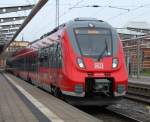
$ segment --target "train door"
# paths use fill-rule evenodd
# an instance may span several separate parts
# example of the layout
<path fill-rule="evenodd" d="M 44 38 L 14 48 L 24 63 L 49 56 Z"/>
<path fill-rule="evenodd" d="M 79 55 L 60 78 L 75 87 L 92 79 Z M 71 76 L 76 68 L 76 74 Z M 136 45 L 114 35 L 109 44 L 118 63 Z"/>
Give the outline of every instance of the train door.
<path fill-rule="evenodd" d="M 49 53 L 49 48 L 47 47 L 43 47 L 45 48 L 41 48 L 39 51 L 39 60 L 40 62 L 38 66 L 38 81 L 40 81 L 40 84 L 43 86 L 45 86 L 47 83 L 49 79 L 49 59 L 48 61 L 49 55 L 48 57 Z"/>
<path fill-rule="evenodd" d="M 62 56 L 61 47 L 60 43 L 57 43 L 56 47 L 55 56 L 55 67 L 57 76 L 56 76 L 55 80 L 57 81 L 57 85 L 59 85 L 61 81 L 60 82 L 61 78 L 62 74 L 61 75 L 62 71 Z"/>
<path fill-rule="evenodd" d="M 54 52 L 54 48 L 53 44 L 49 46 L 49 77 L 50 81 L 49 79 L 49 84 L 52 84 L 54 80 L 53 79 L 53 72 L 54 74 L 53 69 L 53 64 Z"/>
<path fill-rule="evenodd" d="M 56 43 L 50 46 L 50 63 L 49 67 L 50 65 L 50 70 L 49 74 L 51 81 L 53 85 L 58 86 L 59 78 L 61 72 L 60 68 L 61 70 L 62 65 L 62 61 L 61 48 L 59 43 Z"/>
<path fill-rule="evenodd" d="M 28 81 L 33 82 L 35 82 L 37 77 L 37 61 L 38 63 L 37 55 L 35 54 L 31 55 L 28 57 L 28 68 L 29 66 L 28 71 Z"/>
<path fill-rule="evenodd" d="M 41 61 L 42 62 L 43 59 L 40 48 L 37 52 L 37 61 L 36 74 L 36 81 L 33 83 L 36 84 L 38 86 L 40 86 L 40 71 L 39 73 L 40 65 Z"/>
<path fill-rule="evenodd" d="M 50 83 L 54 85 L 56 84 L 56 79 L 57 75 L 56 70 L 55 64 L 56 66 L 56 59 L 55 54 L 57 46 L 55 43 L 51 45 L 49 49 L 50 54 L 49 55 L 49 63 L 50 65 L 49 66 L 50 70 L 49 71 Z"/>

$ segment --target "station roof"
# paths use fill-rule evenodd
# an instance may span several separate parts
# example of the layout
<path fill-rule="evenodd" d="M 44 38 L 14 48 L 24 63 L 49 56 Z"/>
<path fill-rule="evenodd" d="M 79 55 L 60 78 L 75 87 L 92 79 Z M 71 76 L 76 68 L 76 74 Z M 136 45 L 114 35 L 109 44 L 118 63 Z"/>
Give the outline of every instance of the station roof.
<path fill-rule="evenodd" d="M 127 23 L 124 27 L 125 28 L 132 28 L 137 29 L 150 30 L 150 25 L 146 22 L 139 22 L 135 21 L 131 21 Z"/>
<path fill-rule="evenodd" d="M 117 29 L 117 32 L 120 34 L 133 35 L 141 36 L 146 34 L 145 33 L 133 31 L 125 28 L 121 29 Z"/>
<path fill-rule="evenodd" d="M 20 33 L 32 19 L 39 11 L 48 1 L 49 0 L 40 0 L 35 4 L 37 5 L 27 5 L 11 6 L 3 6 L 3 8 L 0 4 L 0 16 L 1 18 L 1 13 L 6 15 L 7 18 L 11 17 L 12 16 L 9 16 L 5 13 L 9 13 L 16 12 L 26 10 L 32 10 L 27 13 L 26 12 L 22 12 L 28 14 L 27 16 L 26 14 L 25 20 L 20 23 L 15 23 L 14 25 L 14 22 L 12 23 L 10 22 L 13 22 L 11 21 L 17 21 L 16 17 L 12 19 L 12 17 L 11 19 L 2 18 L 0 21 L 1 22 L 0 24 L 1 27 L 0 28 L 2 31 L 6 30 L 5 31 L 6 32 L 0 32 L 0 38 L 1 38 L 0 42 L 3 42 L 1 43 L 0 44 L 0 55 L 11 43 L 12 42 L 13 42 Z M 17 26 L 18 30 L 17 28 L 15 32 L 9 32 L 8 29 L 6 29 L 8 26 L 9 29 Z M 11 20 L 6 24 L 8 25 L 1 25 L 1 23 L 6 23 L 5 22 L 5 19 L 7 20 Z M 23 14 L 15 13 L 19 16 L 18 17 L 22 15 Z M 12 24 L 10 25 L 9 25 L 10 23 Z M 4 28 L 5 26 L 5 29 Z"/>
<path fill-rule="evenodd" d="M 33 3 L 32 5 L 26 5 L 10 6 L 1 6 L 0 4 L 0 53 L 1 53 L 6 45 L 9 44 L 13 37 L 20 27 L 25 19 L 26 19 L 27 16 L 25 15 L 21 15 L 16 12 L 24 11 L 29 10 L 30 10 L 34 7 Z"/>

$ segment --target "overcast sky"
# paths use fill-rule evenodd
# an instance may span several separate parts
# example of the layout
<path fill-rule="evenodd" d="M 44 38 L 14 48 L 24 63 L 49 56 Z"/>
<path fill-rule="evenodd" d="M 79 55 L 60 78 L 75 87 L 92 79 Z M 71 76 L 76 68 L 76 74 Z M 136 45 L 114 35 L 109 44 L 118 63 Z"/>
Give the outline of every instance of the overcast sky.
<path fill-rule="evenodd" d="M 115 27 L 122 27 L 129 21 L 145 21 L 149 23 L 150 23 L 150 0 L 60 0 L 60 24 L 68 21 L 77 17 L 88 17 L 97 18 L 106 21 Z M 44 7 L 33 19 L 28 25 L 19 35 L 17 38 L 19 41 L 23 35 L 24 39 L 25 40 L 32 41 L 38 38 L 43 35 L 43 34 L 52 30 L 55 26 L 55 0 L 49 0 L 47 4 Z M 3 6 L 21 5 L 28 4 L 32 4 L 37 3 L 38 0 L 0 0 L 0 7 Z M 1 17 L 11 16 L 26 15 L 30 12 L 28 11 L 24 11 L 26 12 L 17 12 L 9 14 L 1 15 L 0 16 Z M 96 5 L 103 6 L 98 8 L 87 7 L 83 7 L 83 6 L 87 6 L 90 5 Z M 116 8 L 111 8 L 110 6 L 114 7 Z"/>

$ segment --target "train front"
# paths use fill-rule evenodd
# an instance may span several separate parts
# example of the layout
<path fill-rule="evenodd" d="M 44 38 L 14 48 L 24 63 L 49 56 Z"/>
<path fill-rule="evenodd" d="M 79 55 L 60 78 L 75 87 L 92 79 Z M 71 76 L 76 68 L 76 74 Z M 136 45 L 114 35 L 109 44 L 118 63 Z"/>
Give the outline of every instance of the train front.
<path fill-rule="evenodd" d="M 111 27 L 108 23 L 101 21 L 93 19 L 89 19 L 83 20 L 77 19 L 66 24 L 66 31 L 64 35 L 64 73 L 65 81 L 62 83 L 64 87 L 62 87 L 61 92 L 65 95 L 67 100 L 72 104 L 77 105 L 101 105 L 99 106 L 113 104 L 118 100 L 124 96 L 127 90 L 127 86 L 128 76 L 124 60 L 124 56 L 121 42 L 115 29 Z"/>

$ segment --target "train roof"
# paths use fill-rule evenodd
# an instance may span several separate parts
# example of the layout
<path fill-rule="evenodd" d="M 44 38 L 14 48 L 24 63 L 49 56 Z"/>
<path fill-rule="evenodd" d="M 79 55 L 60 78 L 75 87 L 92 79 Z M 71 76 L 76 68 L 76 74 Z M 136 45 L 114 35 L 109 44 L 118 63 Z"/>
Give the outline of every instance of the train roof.
<path fill-rule="evenodd" d="M 97 27 L 106 28 L 112 28 L 112 26 L 106 22 L 102 20 L 99 20 L 95 18 L 75 18 L 75 19 L 68 22 L 64 23 L 57 27 L 52 30 L 52 31 L 45 34 L 40 37 L 40 39 L 41 39 L 55 32 L 61 28 L 66 26 L 69 27 L 87 27 L 91 25 L 92 24 Z M 37 41 L 36 39 L 35 43 Z"/>
<path fill-rule="evenodd" d="M 72 30 L 74 28 L 91 27 L 101 28 L 105 28 L 114 29 L 111 25 L 106 22 L 102 20 L 100 20 L 93 18 L 75 18 L 75 19 L 60 25 L 61 26 L 59 26 L 55 28 L 51 31 L 41 36 L 40 39 L 38 39 L 34 41 L 31 43 L 30 44 L 28 47 L 32 47 L 36 49 L 40 46 L 37 45 L 43 45 L 42 43 L 42 39 L 45 38 L 46 38 L 50 35 L 54 35 L 52 34 L 56 32 L 59 30 L 60 30 L 65 27 L 69 30 Z"/>
<path fill-rule="evenodd" d="M 100 20 L 93 18 L 77 18 L 73 20 L 68 22 L 69 23 L 66 23 L 67 28 L 76 28 L 80 27 L 78 28 L 87 27 L 91 27 L 95 26 L 93 27 L 107 28 L 112 28 L 112 26 L 106 22 L 102 20 Z"/>

